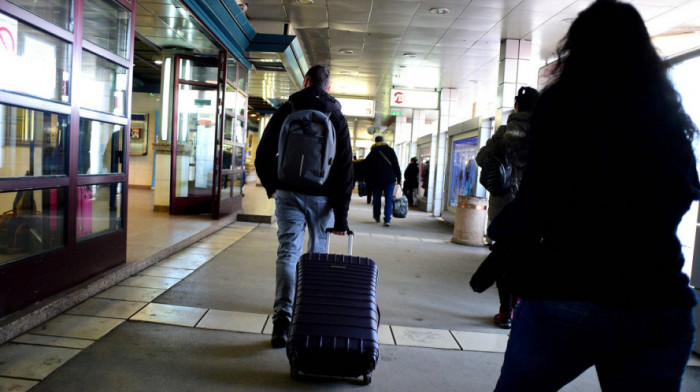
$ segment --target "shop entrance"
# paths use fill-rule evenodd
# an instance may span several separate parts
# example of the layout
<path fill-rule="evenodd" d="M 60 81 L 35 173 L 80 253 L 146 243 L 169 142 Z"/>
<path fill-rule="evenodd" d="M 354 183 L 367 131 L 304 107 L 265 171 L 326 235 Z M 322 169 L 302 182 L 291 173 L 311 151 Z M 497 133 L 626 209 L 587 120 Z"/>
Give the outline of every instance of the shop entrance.
<path fill-rule="evenodd" d="M 198 214 L 209 213 L 216 218 L 220 217 L 219 204 L 222 184 L 221 179 L 221 162 L 222 140 L 223 112 L 220 103 L 223 99 L 223 87 L 226 81 L 221 75 L 226 71 L 217 58 L 175 55 L 175 75 L 173 94 L 172 159 L 171 166 L 170 213 L 175 215 L 184 214 Z"/>

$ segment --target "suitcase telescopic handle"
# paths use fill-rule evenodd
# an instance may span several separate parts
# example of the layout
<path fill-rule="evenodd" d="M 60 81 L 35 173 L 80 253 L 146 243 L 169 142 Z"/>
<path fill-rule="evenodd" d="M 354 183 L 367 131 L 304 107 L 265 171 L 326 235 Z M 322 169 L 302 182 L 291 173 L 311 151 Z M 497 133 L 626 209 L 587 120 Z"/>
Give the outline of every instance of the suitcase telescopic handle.
<path fill-rule="evenodd" d="M 346 232 L 348 236 L 348 256 L 352 256 L 353 245 L 354 233 L 351 229 Z M 326 247 L 326 253 L 330 253 L 330 235 L 327 235 L 327 236 Z M 327 228 L 325 233 L 329 234 L 328 233 L 332 234 L 335 230 L 332 228 Z"/>

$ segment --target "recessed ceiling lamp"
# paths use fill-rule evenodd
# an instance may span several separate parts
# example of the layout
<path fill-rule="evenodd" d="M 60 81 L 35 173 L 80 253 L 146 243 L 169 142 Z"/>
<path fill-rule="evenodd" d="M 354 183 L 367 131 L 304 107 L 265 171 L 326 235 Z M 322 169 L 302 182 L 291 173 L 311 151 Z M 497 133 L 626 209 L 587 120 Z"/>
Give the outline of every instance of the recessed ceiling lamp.
<path fill-rule="evenodd" d="M 314 0 L 296 0 L 296 4 L 297 3 L 305 5 L 309 5 L 314 3 Z"/>
<path fill-rule="evenodd" d="M 157 65 L 162 65 L 163 63 L 163 61 L 159 59 L 160 60 L 156 60 L 153 62 Z"/>
<path fill-rule="evenodd" d="M 404 54 L 403 52 L 403 57 L 409 58 L 413 58 L 417 56 L 416 53 L 410 52 L 405 52 Z"/>
<path fill-rule="evenodd" d="M 338 51 L 340 52 L 338 53 L 345 55 L 350 55 L 354 54 L 354 51 L 350 49 L 343 49 Z"/>
<path fill-rule="evenodd" d="M 434 14 L 441 15 L 449 13 L 449 9 L 448 8 L 440 7 L 438 8 L 432 8 L 431 7 L 430 12 Z"/>

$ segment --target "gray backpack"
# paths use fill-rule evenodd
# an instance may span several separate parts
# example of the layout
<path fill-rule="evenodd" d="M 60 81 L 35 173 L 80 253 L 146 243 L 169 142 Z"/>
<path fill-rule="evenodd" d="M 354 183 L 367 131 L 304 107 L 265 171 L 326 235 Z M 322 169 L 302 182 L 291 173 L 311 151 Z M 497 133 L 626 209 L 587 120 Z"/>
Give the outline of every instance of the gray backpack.
<path fill-rule="evenodd" d="M 319 111 L 310 109 L 295 111 L 292 104 L 292 111 L 285 120 L 281 128 L 278 146 L 278 153 L 277 172 L 280 183 L 318 188 L 324 184 L 329 174 L 336 150 L 336 142 L 334 128 L 330 120 L 330 114 L 325 114 Z"/>

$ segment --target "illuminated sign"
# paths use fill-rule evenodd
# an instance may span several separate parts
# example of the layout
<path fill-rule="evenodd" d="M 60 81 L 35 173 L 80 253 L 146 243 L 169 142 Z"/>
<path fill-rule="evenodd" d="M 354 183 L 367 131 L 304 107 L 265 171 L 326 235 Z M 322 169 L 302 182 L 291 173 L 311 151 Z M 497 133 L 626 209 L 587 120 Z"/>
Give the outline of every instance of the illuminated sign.
<path fill-rule="evenodd" d="M 401 107 L 419 109 L 438 109 L 439 97 L 439 93 L 434 91 L 406 90 L 408 89 L 391 89 L 391 100 L 390 107 Z"/>
<path fill-rule="evenodd" d="M 366 117 L 375 117 L 375 112 L 374 101 L 366 99 L 342 98 L 336 98 L 342 106 L 342 111 L 345 116 Z"/>

